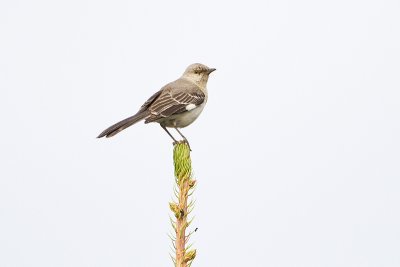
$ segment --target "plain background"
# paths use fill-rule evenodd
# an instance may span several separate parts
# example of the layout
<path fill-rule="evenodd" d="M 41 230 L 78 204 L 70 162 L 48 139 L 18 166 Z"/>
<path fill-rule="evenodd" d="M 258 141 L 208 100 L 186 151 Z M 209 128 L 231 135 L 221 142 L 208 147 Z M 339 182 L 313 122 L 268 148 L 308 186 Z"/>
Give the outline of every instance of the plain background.
<path fill-rule="evenodd" d="M 133 114 L 148 97 L 166 83 L 179 77 L 190 63 L 199 62 L 218 69 L 209 79 L 209 102 L 200 118 L 182 132 L 191 140 L 193 165 L 198 184 L 192 229 L 199 227 L 192 240 L 199 253 L 193 266 L 375 266 L 379 267 L 400 266 L 400 104 L 400 1 L 288 1 L 76 1 L 19 1 L 3 0 L 0 4 L 0 107 L 1 129 L 0 146 L 0 267 L 23 266 L 172 266 L 169 256 L 171 245 L 167 235 L 170 231 L 168 202 L 172 199 L 173 175 L 171 140 L 157 124 L 145 125 L 140 123 L 111 139 L 94 139 L 100 132 L 110 125 Z"/>

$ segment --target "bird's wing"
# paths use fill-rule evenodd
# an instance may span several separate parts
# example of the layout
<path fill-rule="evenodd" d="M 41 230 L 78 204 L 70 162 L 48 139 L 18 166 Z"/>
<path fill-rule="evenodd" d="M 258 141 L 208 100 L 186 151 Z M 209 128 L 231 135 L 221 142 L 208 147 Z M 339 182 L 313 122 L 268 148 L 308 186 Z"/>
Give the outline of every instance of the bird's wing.
<path fill-rule="evenodd" d="M 139 111 L 136 113 L 141 113 L 148 109 L 153 102 L 158 98 L 156 97 L 159 97 L 163 90 L 162 88 L 161 90 L 160 90 L 152 95 L 141 107 Z"/>
<path fill-rule="evenodd" d="M 170 117 L 170 116 L 186 112 L 193 109 L 197 107 L 205 101 L 206 97 L 202 90 L 194 84 L 188 82 L 184 82 L 181 80 L 179 80 L 166 86 L 163 91 L 148 108 L 148 111 L 150 111 L 150 116 L 146 118 L 145 123 L 156 121 L 160 119 Z"/>

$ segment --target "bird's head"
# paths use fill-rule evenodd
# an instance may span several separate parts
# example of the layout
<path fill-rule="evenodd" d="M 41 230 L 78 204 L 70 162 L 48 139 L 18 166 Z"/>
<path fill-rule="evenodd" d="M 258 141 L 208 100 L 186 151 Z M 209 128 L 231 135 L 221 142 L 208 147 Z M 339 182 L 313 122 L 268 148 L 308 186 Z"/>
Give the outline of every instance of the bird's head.
<path fill-rule="evenodd" d="M 183 77 L 197 84 L 201 87 L 205 88 L 208 80 L 209 74 L 216 70 L 215 68 L 210 68 L 202 64 L 198 63 L 195 63 L 188 66 L 182 76 Z"/>

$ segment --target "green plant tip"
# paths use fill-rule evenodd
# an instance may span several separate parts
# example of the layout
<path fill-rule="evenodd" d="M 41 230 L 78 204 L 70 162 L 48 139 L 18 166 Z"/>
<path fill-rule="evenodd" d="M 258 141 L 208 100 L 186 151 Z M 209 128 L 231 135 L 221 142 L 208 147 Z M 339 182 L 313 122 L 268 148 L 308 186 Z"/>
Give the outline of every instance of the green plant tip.
<path fill-rule="evenodd" d="M 189 145 L 185 142 L 179 142 L 174 145 L 174 151 L 173 156 L 175 171 L 175 175 L 179 184 L 184 180 L 189 179 L 191 176 L 192 166 L 191 168 L 190 150 Z"/>

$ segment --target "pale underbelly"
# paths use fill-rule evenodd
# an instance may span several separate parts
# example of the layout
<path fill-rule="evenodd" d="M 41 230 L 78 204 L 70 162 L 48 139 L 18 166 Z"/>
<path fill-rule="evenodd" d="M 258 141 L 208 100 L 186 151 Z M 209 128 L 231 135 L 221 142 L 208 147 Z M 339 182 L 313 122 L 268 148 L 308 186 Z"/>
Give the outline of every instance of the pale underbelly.
<path fill-rule="evenodd" d="M 179 128 L 183 128 L 189 125 L 195 121 L 199 116 L 204 108 L 205 104 L 206 103 L 204 103 L 199 106 L 198 107 L 184 113 L 173 115 L 172 116 L 168 118 L 164 118 L 158 121 L 160 124 L 165 126 L 166 127 L 174 128 L 175 127 Z"/>

